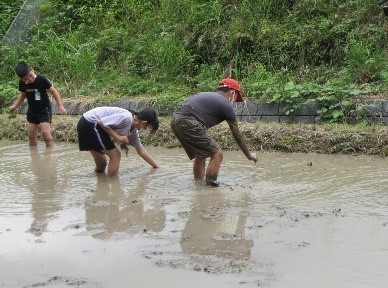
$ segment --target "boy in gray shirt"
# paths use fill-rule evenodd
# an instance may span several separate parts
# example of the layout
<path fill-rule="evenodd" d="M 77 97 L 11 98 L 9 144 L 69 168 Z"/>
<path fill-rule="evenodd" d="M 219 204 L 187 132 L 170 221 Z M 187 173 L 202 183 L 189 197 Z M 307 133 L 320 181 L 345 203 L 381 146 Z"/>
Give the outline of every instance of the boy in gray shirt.
<path fill-rule="evenodd" d="M 195 180 L 201 180 L 205 177 L 206 185 L 215 186 L 219 186 L 217 179 L 220 167 L 223 157 L 223 152 L 217 143 L 209 133 L 208 129 L 224 121 L 228 123 L 234 138 L 240 148 L 246 157 L 256 163 L 258 160 L 256 153 L 250 153 L 243 137 L 239 130 L 235 113 L 231 103 L 236 102 L 242 102 L 243 100 L 239 83 L 235 80 L 231 78 L 224 78 L 219 84 L 217 92 L 204 92 L 193 95 L 181 104 L 172 115 L 171 126 L 173 132 L 180 142 L 185 150 L 190 160 L 194 159 L 193 168 L 193 172 Z M 206 158 L 210 158 L 207 168 L 206 167 Z"/>

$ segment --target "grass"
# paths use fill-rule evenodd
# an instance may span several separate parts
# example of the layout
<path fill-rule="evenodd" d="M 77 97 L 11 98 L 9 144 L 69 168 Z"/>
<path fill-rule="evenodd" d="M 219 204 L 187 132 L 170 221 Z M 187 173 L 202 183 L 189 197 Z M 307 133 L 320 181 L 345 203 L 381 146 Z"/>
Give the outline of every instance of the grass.
<path fill-rule="evenodd" d="M 313 125 L 301 124 L 258 123 L 240 123 L 239 127 L 249 147 L 253 151 L 267 150 L 272 151 L 311 153 L 331 154 L 335 153 L 344 154 L 358 154 L 388 156 L 388 127 L 378 125 L 367 127 L 361 127 L 352 125 L 338 124 Z M 0 114 L 0 139 L 19 140 L 27 141 L 27 128 L 25 116 L 19 114 L 12 118 L 7 114 Z M 170 117 L 160 117 L 160 128 L 153 134 L 145 133 L 141 136 L 144 145 L 171 148 L 181 147 L 170 128 Z M 52 129 L 55 142 L 77 142 L 76 125 L 80 116 L 60 116 L 54 115 Z M 224 150 L 239 150 L 226 122 L 212 128 L 210 132 Z"/>

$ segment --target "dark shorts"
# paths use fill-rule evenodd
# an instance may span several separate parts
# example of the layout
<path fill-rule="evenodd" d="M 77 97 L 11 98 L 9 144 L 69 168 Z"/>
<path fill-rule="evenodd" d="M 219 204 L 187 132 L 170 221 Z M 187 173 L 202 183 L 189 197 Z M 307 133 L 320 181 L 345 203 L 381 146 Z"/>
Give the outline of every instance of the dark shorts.
<path fill-rule="evenodd" d="M 27 118 L 27 122 L 34 124 L 39 124 L 43 122 L 46 122 L 51 123 L 52 119 L 52 110 L 50 105 L 39 112 L 34 112 L 29 109 L 28 108 L 26 116 Z"/>
<path fill-rule="evenodd" d="M 77 130 L 79 146 L 79 151 L 88 151 L 92 150 L 97 151 L 102 153 L 103 150 L 112 150 L 116 147 L 108 133 L 107 133 L 96 123 L 89 122 L 82 116 L 79 121 L 77 125 Z"/>
<path fill-rule="evenodd" d="M 173 132 L 178 139 L 182 145 L 187 154 L 190 159 L 197 157 L 205 158 L 210 157 L 220 150 L 219 146 L 209 133 L 206 127 L 199 121 L 193 116 L 189 116 L 173 113 L 171 120 L 171 127 Z"/>

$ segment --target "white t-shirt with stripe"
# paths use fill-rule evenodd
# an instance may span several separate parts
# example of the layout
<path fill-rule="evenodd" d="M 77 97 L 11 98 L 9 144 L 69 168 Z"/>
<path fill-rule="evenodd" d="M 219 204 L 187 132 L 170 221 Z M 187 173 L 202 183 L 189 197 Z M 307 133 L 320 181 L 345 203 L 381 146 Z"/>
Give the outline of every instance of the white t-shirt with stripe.
<path fill-rule="evenodd" d="M 83 114 L 83 116 L 88 122 L 95 123 L 99 120 L 106 127 L 112 128 L 116 132 L 120 135 L 124 136 L 128 136 L 129 144 L 137 148 L 143 147 L 142 146 L 137 128 L 131 130 L 133 122 L 133 117 L 132 113 L 125 109 L 117 107 L 98 107 L 88 111 Z"/>

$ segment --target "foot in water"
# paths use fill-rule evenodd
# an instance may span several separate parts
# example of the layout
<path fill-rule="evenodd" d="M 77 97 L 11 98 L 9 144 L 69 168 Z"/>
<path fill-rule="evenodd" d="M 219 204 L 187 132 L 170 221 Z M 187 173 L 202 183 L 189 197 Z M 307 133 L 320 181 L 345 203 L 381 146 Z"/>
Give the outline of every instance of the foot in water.
<path fill-rule="evenodd" d="M 215 176 L 206 176 L 206 185 L 214 187 L 218 187 L 220 185 L 218 181 L 217 182 L 217 177 Z"/>

